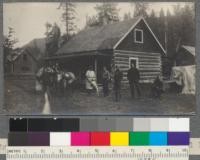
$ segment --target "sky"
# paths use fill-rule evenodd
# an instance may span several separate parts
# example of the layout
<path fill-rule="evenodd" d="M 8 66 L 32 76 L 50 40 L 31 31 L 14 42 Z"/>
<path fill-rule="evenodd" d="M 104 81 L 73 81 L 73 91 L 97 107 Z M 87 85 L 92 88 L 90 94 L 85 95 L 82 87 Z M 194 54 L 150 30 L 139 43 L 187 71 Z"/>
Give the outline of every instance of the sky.
<path fill-rule="evenodd" d="M 41 38 L 45 37 L 44 33 L 46 32 L 45 24 L 46 22 L 53 23 L 57 23 L 60 28 L 63 34 L 65 29 L 64 24 L 61 20 L 62 10 L 58 9 L 60 3 L 54 2 L 45 2 L 30 3 L 32 2 L 21 3 L 4 3 L 3 8 L 3 22 L 4 35 L 8 35 L 8 27 L 14 28 L 15 34 L 14 36 L 18 39 L 18 43 L 14 47 L 20 47 L 26 44 L 35 38 Z M 76 3 L 76 18 L 75 22 L 79 30 L 83 29 L 86 23 L 86 17 L 91 16 L 97 14 L 94 8 L 98 3 L 93 3 L 83 2 L 81 3 Z M 153 2 L 149 4 L 149 13 L 153 8 L 157 15 L 162 7 L 165 12 L 169 9 L 172 13 L 173 9 L 173 6 L 178 4 L 182 5 L 186 4 L 183 2 Z M 133 3 L 127 2 L 125 3 L 118 3 L 117 7 L 119 8 L 119 17 L 122 19 L 125 13 L 129 12 L 133 15 L 134 7 Z M 194 3 L 189 3 L 192 5 Z"/>

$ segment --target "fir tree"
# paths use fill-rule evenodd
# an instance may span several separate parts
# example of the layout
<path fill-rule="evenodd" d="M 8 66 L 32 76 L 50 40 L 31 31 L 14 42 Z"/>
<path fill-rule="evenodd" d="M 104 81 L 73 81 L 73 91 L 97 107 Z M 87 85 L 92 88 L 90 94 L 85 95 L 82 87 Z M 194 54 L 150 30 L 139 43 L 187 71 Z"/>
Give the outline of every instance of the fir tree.
<path fill-rule="evenodd" d="M 124 20 L 129 20 L 133 17 L 131 17 L 131 13 L 129 12 L 127 13 L 125 13 L 123 19 Z"/>
<path fill-rule="evenodd" d="M 96 26 L 100 26 L 108 24 L 119 21 L 119 14 L 118 16 L 119 9 L 117 8 L 117 4 L 115 3 L 101 3 L 103 4 L 99 4 L 95 6 L 95 9 L 97 13 L 96 15 L 91 17 L 87 17 L 86 24 L 86 28 L 87 26 L 91 27 Z"/>
<path fill-rule="evenodd" d="M 147 12 L 149 8 L 149 4 L 148 3 L 140 2 L 135 2 L 134 5 L 134 15 L 133 16 L 135 17 L 139 16 L 143 16 L 145 18 L 149 17 L 148 16 Z"/>
<path fill-rule="evenodd" d="M 76 7 L 74 3 L 70 2 L 70 0 L 66 0 L 65 2 L 61 2 L 59 8 L 60 9 L 62 9 L 63 10 L 62 17 L 61 16 L 62 21 L 65 25 L 66 30 L 65 37 L 67 41 L 75 32 L 77 28 L 77 27 L 74 22 L 76 18 L 75 15 L 76 14 L 75 7 Z"/>
<path fill-rule="evenodd" d="M 15 38 L 14 33 L 15 35 L 15 33 L 14 29 L 11 27 L 9 27 L 8 30 L 8 35 L 5 35 L 4 38 L 3 43 L 3 47 L 4 53 L 3 51 L 4 56 L 3 54 L 4 62 L 4 70 L 7 71 L 7 65 L 8 61 L 7 58 L 11 53 L 12 55 L 12 52 L 14 49 L 15 44 L 19 41 Z"/>

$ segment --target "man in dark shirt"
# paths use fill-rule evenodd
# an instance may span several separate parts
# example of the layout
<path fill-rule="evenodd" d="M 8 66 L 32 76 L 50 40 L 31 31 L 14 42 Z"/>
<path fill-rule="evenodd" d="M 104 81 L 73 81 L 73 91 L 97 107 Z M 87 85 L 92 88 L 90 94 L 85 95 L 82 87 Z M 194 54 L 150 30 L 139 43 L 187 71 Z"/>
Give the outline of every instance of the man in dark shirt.
<path fill-rule="evenodd" d="M 114 78 L 113 76 L 114 80 L 114 87 L 115 99 L 116 101 L 120 101 L 121 97 L 121 81 L 123 77 L 123 74 L 120 70 L 118 66 L 116 66 L 114 74 Z"/>
<path fill-rule="evenodd" d="M 127 78 L 128 78 L 130 87 L 131 93 L 132 98 L 135 98 L 135 88 L 136 90 L 139 98 L 141 95 L 139 83 L 140 76 L 139 71 L 135 66 L 135 64 L 133 63 L 131 63 L 131 67 L 128 71 Z"/>
<path fill-rule="evenodd" d="M 110 74 L 106 67 L 104 67 L 103 70 L 104 70 L 103 73 L 103 91 L 104 97 L 105 97 L 109 95 L 109 88 Z"/>

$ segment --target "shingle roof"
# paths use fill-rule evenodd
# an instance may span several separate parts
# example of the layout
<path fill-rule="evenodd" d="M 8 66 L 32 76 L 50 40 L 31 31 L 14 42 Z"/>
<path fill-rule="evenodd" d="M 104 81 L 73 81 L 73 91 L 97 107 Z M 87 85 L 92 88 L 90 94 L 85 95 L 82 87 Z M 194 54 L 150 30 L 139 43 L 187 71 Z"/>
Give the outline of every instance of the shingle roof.
<path fill-rule="evenodd" d="M 24 46 L 22 47 L 24 50 L 30 52 L 28 53 L 32 55 L 31 56 L 35 58 L 35 60 L 38 60 L 44 57 L 45 52 L 46 48 L 46 42 L 45 38 L 37 38 L 39 39 L 34 39 Z"/>
<path fill-rule="evenodd" d="M 183 45 L 181 47 L 188 51 L 190 53 L 194 56 L 195 56 L 195 47 L 191 46 Z"/>
<path fill-rule="evenodd" d="M 15 49 L 12 53 L 7 56 L 7 58 L 10 62 L 15 61 L 18 57 L 26 52 L 28 52 L 28 54 L 29 54 L 37 61 L 44 57 L 46 48 L 46 42 L 45 38 L 41 38 L 37 39 L 34 39 L 25 45 L 18 49 Z"/>
<path fill-rule="evenodd" d="M 81 31 L 57 51 L 56 55 L 68 54 L 80 52 L 89 51 L 104 50 L 109 49 L 113 49 L 114 45 L 126 34 L 129 30 L 141 17 L 136 17 L 136 18 L 129 20 L 114 23 L 99 27 L 92 27 Z"/>
<path fill-rule="evenodd" d="M 11 62 L 15 61 L 24 51 L 23 49 L 17 49 L 13 51 L 12 50 L 11 54 L 8 55 L 7 58 L 8 61 Z"/>

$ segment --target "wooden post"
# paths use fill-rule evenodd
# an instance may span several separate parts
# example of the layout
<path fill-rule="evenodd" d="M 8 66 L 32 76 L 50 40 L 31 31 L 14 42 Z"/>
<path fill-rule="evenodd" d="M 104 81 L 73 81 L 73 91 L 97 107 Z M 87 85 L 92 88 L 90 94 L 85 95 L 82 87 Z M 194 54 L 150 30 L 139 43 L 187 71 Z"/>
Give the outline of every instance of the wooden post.
<path fill-rule="evenodd" d="M 98 73 L 97 74 L 98 66 L 97 56 L 95 56 L 94 60 L 94 64 L 96 76 L 97 79 L 97 75 Z"/>

